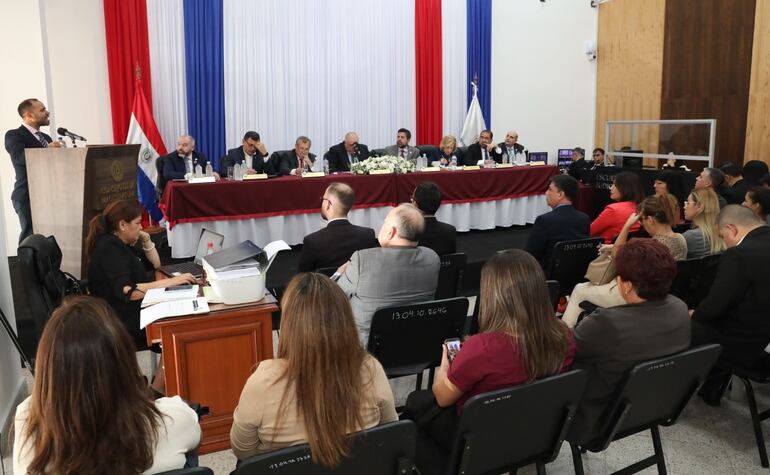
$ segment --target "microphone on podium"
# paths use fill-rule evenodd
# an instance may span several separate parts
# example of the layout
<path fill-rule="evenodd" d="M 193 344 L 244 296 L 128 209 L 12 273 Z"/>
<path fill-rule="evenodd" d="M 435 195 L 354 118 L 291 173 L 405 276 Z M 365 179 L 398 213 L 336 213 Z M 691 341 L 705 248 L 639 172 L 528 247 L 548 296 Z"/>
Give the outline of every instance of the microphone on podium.
<path fill-rule="evenodd" d="M 79 135 L 69 131 L 66 128 L 60 127 L 56 130 L 59 135 L 66 136 L 73 140 L 88 141 L 83 137 Z"/>

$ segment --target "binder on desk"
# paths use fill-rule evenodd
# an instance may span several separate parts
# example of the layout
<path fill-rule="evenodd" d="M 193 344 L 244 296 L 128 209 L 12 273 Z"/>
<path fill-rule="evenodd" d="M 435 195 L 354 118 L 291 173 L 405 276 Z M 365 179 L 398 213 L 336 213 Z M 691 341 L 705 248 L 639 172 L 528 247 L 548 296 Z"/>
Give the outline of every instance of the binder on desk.
<path fill-rule="evenodd" d="M 203 259 L 210 267 L 216 271 L 224 270 L 228 268 L 244 267 L 253 266 L 258 263 L 263 267 L 267 265 L 267 257 L 264 250 L 249 240 L 247 240 L 233 246 L 211 254 L 207 255 Z"/>

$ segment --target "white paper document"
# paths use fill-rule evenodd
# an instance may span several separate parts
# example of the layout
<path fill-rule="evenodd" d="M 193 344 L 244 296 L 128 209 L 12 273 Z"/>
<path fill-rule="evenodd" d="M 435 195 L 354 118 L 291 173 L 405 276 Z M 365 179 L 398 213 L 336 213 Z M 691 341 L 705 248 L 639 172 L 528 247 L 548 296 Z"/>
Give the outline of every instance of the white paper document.
<path fill-rule="evenodd" d="M 167 301 L 192 299 L 198 296 L 199 285 L 193 285 L 189 288 L 183 289 L 174 289 L 173 287 L 149 289 L 146 293 L 142 301 L 141 306 L 143 308 L 155 304 Z"/>
<path fill-rule="evenodd" d="M 195 299 L 178 300 L 162 302 L 140 310 L 140 329 L 144 329 L 148 325 L 160 319 L 177 316 L 208 313 L 210 308 L 205 298 L 193 298 Z"/>

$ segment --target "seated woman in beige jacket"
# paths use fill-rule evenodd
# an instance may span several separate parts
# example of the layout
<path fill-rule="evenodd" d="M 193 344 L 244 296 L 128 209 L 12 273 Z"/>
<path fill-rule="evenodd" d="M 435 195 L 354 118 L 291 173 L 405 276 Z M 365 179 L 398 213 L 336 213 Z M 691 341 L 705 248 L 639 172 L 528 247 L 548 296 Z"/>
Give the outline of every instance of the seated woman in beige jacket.
<path fill-rule="evenodd" d="M 382 365 L 361 347 L 349 302 L 342 290 L 326 276 L 314 273 L 303 273 L 294 277 L 288 286 L 281 302 L 282 316 L 277 359 L 262 361 L 247 381 L 235 412 L 230 437 L 233 451 L 239 459 L 284 447 L 308 442 L 314 462 L 329 466 L 337 466 L 347 451 L 346 434 L 398 419 L 391 390 Z"/>

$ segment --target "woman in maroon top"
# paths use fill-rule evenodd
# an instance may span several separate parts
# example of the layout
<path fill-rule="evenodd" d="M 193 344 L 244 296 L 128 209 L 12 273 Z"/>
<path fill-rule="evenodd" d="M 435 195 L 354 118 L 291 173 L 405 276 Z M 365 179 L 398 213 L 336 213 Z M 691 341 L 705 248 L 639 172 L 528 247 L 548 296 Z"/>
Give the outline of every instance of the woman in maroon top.
<path fill-rule="evenodd" d="M 484 265 L 481 275 L 481 296 L 479 322 L 480 333 L 467 339 L 451 363 L 444 346 L 441 365 L 436 373 L 432 391 L 416 391 L 408 397 L 404 417 L 416 420 L 423 434 L 418 438 L 416 462 L 422 474 L 439 473 L 446 463 L 454 440 L 458 417 L 466 400 L 477 394 L 527 383 L 561 372 L 571 364 L 575 353 L 575 344 L 570 329 L 555 317 L 542 269 L 536 260 L 529 253 L 519 250 L 511 250 L 496 255 Z"/>
<path fill-rule="evenodd" d="M 645 197 L 642 185 L 638 176 L 632 172 L 621 172 L 615 176 L 610 189 L 610 198 L 615 202 L 608 205 L 590 225 L 590 237 L 603 237 L 608 245 L 619 234 L 630 215 L 636 212 L 637 206 Z M 633 226 L 630 231 L 635 231 L 639 229 L 638 223 Z"/>

